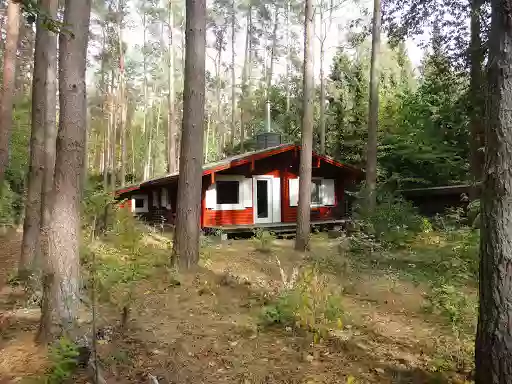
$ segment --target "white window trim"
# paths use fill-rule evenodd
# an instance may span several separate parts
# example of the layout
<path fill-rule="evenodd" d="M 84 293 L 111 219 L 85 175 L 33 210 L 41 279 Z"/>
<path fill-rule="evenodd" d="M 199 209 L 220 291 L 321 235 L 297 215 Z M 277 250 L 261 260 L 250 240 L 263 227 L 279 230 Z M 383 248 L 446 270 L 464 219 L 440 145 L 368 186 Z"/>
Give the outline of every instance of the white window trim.
<path fill-rule="evenodd" d="M 324 204 L 323 188 L 321 188 L 320 191 L 320 203 L 315 203 L 311 202 L 311 207 L 313 208 L 328 207 L 332 207 L 336 205 L 337 204 L 328 205 Z M 312 177 L 312 181 L 315 180 L 319 180 L 321 181 L 321 185 L 323 185 L 323 180 L 326 180 L 326 178 L 320 177 Z M 297 207 L 298 205 L 298 199 L 297 201 L 297 205 L 292 205 L 291 200 L 291 191 L 288 192 L 289 196 L 288 196 L 290 203 L 290 207 Z M 298 195 L 298 191 L 297 189 L 297 193 Z M 299 177 L 295 178 L 298 179 L 298 178 Z M 288 179 L 291 180 L 293 179 Z"/>
<path fill-rule="evenodd" d="M 139 195 L 134 195 L 132 196 L 131 205 L 131 209 L 133 213 L 145 213 L 149 212 L 149 202 L 148 195 L 138 194 Z M 144 200 L 144 206 L 141 208 L 137 208 L 135 205 L 135 201 L 136 199 L 140 199 Z"/>
<path fill-rule="evenodd" d="M 238 193 L 239 200 L 239 204 L 216 204 L 214 210 L 217 211 L 241 210 L 245 210 L 245 207 L 243 193 L 243 184 L 245 177 L 241 175 L 216 175 L 215 178 L 216 181 L 239 181 L 239 195 Z M 215 183 L 215 188 L 217 187 Z M 217 192 L 218 194 L 218 189 Z"/>

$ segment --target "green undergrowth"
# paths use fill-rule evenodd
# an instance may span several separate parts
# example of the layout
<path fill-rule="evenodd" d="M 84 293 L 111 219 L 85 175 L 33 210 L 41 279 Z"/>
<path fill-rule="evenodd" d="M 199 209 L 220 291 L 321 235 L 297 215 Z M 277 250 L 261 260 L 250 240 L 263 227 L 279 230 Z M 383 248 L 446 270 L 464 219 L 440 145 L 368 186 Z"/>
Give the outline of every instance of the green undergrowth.
<path fill-rule="evenodd" d="M 307 267 L 302 270 L 293 286 L 282 290 L 280 294 L 263 309 L 259 320 L 263 326 L 278 326 L 303 330 L 312 333 L 316 340 L 325 337 L 330 329 L 342 327 L 344 311 L 342 307 L 340 290 L 333 287 L 329 280 L 315 268 Z"/>

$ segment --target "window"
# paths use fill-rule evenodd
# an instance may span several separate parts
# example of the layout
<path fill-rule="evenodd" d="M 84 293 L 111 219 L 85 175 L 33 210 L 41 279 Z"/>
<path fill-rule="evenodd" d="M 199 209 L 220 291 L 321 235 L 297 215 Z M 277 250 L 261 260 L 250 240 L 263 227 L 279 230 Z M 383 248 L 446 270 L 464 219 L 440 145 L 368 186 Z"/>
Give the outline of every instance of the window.
<path fill-rule="evenodd" d="M 148 212 L 148 196 L 143 194 L 139 194 L 141 195 L 136 195 L 132 196 L 132 202 L 131 206 L 132 208 L 132 212 L 137 213 L 144 213 Z"/>
<path fill-rule="evenodd" d="M 216 180 L 217 197 L 216 202 L 218 204 L 239 204 L 240 200 L 240 196 L 239 192 L 240 188 L 240 182 L 233 180 Z"/>
<path fill-rule="evenodd" d="M 322 184 L 322 180 L 320 179 L 313 179 L 311 185 L 311 204 L 316 205 L 321 205 L 322 203 L 321 188 Z"/>

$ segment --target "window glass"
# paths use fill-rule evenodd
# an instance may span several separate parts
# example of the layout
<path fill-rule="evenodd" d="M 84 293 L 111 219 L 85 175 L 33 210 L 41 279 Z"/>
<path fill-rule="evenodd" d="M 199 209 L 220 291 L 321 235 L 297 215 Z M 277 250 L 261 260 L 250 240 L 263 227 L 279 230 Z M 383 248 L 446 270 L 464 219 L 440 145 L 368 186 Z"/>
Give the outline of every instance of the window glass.
<path fill-rule="evenodd" d="M 317 179 L 313 179 L 311 185 L 311 203 L 314 204 L 321 204 L 320 187 L 321 189 L 321 180 Z"/>
<path fill-rule="evenodd" d="M 135 208 L 144 208 L 145 204 L 145 199 L 141 198 L 136 198 L 134 199 L 135 201 Z"/>
<path fill-rule="evenodd" d="M 217 204 L 239 204 L 240 200 L 239 191 L 239 181 L 233 180 L 220 180 L 216 182 L 216 188 Z"/>

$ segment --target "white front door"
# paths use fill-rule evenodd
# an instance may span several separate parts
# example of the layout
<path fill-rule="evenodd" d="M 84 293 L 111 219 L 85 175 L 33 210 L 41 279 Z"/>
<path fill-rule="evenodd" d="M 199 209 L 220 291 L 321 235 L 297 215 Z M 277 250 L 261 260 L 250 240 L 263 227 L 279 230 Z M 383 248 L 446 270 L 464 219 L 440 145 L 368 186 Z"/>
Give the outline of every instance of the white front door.
<path fill-rule="evenodd" d="M 273 219 L 274 193 L 273 183 L 274 179 L 272 176 L 253 176 L 253 195 L 254 223 L 272 223 Z"/>

